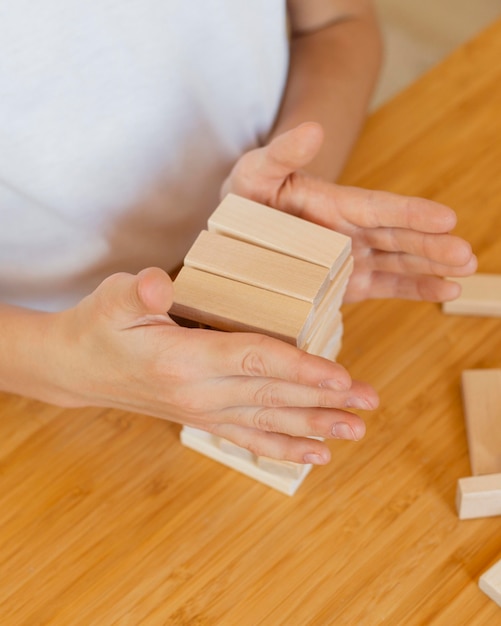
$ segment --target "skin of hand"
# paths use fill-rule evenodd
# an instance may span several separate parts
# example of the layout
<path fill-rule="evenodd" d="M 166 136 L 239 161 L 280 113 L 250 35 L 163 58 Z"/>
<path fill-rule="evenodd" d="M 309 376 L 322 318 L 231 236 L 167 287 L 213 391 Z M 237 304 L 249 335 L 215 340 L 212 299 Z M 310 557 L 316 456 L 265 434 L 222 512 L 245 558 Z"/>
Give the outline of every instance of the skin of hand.
<path fill-rule="evenodd" d="M 456 226 L 456 214 L 449 207 L 426 199 L 402 196 L 391 193 L 337 185 L 311 175 L 303 169 L 316 157 L 324 139 L 322 127 L 314 122 L 307 122 L 274 138 L 267 146 L 249 151 L 239 159 L 222 188 L 222 195 L 231 192 L 303 218 L 352 237 L 354 268 L 345 297 L 345 302 L 355 302 L 373 298 L 399 298 L 440 302 L 454 299 L 460 295 L 460 285 L 443 277 L 461 277 L 474 273 L 477 267 L 477 260 L 468 242 L 449 233 Z"/>
<path fill-rule="evenodd" d="M 260 455 L 304 463 L 324 464 L 330 460 L 329 446 L 313 437 L 359 440 L 365 434 L 365 423 L 351 409 L 371 410 L 379 404 L 377 394 L 368 384 L 353 381 L 342 366 L 270 337 L 252 333 L 226 333 L 212 330 L 184 328 L 174 323 L 166 313 L 172 304 L 173 284 L 168 275 L 160 268 L 149 268 L 136 275 L 122 273 L 112 275 L 74 308 L 55 313 L 14 312 L 11 318 L 23 316 L 23 337 L 43 337 L 44 361 L 33 371 L 22 361 L 30 350 L 19 353 L 8 373 L 0 375 L 0 387 L 66 407 L 99 406 L 130 410 L 197 427 L 223 437 Z"/>
<path fill-rule="evenodd" d="M 289 71 L 281 106 L 268 140 L 289 130 L 306 120 L 315 121 L 322 126 L 326 139 L 315 157 L 308 165 L 308 172 L 328 180 L 335 180 L 340 173 L 364 122 L 382 62 L 383 52 L 383 42 L 374 5 L 370 0 L 287 0 L 290 50 Z"/>

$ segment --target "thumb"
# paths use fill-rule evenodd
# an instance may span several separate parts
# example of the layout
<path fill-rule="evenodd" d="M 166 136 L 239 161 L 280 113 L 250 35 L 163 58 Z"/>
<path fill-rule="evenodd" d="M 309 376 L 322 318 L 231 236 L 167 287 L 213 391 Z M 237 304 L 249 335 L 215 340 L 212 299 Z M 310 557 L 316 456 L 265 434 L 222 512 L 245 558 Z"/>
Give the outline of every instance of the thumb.
<path fill-rule="evenodd" d="M 121 328 L 127 328 L 154 323 L 175 323 L 166 315 L 173 302 L 173 284 L 168 274 L 159 268 L 151 267 L 140 272 L 136 275 L 124 273 L 117 273 L 105 279 L 94 293 L 97 300 L 98 310 Z"/>
<path fill-rule="evenodd" d="M 221 196 L 223 197 L 230 192 L 260 201 L 268 196 L 274 197 L 287 178 L 296 171 L 305 167 L 312 161 L 318 153 L 324 140 L 323 128 L 315 122 L 306 122 L 275 137 L 267 146 L 249 151 L 240 158 L 223 186 Z M 257 190 L 262 198 L 256 196 Z"/>
<path fill-rule="evenodd" d="M 323 129 L 319 124 L 312 122 L 306 122 L 275 137 L 263 150 L 261 165 L 269 177 L 285 178 L 294 172 L 307 166 L 319 152 L 324 139 Z"/>

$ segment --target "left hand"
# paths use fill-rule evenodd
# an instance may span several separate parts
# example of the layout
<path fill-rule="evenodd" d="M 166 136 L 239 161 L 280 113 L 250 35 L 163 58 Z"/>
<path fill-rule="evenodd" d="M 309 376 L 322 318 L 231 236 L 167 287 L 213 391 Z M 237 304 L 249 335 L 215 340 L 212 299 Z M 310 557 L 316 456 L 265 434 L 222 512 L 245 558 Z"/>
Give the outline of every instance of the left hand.
<path fill-rule="evenodd" d="M 303 170 L 319 151 L 323 141 L 322 127 L 315 123 L 305 123 L 278 136 L 266 146 L 249 151 L 239 159 L 222 188 L 222 195 L 231 192 L 333 229 L 352 238 L 354 266 L 344 301 L 353 302 L 371 298 L 399 298 L 440 302 L 455 299 L 460 293 L 460 285 L 444 278 L 470 275 L 476 270 L 477 261 L 468 242 L 449 233 L 456 226 L 456 215 L 450 207 L 425 199 L 402 196 L 388 192 L 341 186 L 309 175 Z"/>

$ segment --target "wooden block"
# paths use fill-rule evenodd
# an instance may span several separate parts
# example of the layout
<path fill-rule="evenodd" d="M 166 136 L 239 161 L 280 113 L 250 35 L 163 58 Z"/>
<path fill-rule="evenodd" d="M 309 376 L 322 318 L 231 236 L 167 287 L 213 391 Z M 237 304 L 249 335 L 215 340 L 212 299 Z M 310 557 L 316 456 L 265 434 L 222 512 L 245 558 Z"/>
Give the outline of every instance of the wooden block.
<path fill-rule="evenodd" d="M 174 303 L 171 309 L 172 314 L 190 320 L 196 321 L 221 330 L 231 331 L 258 332 L 273 336 L 295 345 L 302 339 L 303 335 L 308 329 L 311 322 L 309 318 L 312 308 L 310 303 L 280 294 L 187 267 L 183 267 L 174 281 Z"/>
<path fill-rule="evenodd" d="M 501 515 L 501 473 L 487 475 L 466 477 L 459 479 L 457 487 L 456 498 L 456 508 L 460 519 L 471 519 L 475 518 L 496 516 Z"/>
<path fill-rule="evenodd" d="M 471 468 L 473 475 L 501 473 L 501 369 L 479 369 L 477 370 L 465 370 L 462 374 L 462 392 Z"/>
<path fill-rule="evenodd" d="M 488 596 L 501 607 L 501 561 L 499 561 L 482 575 L 479 580 L 479 588 Z"/>
<path fill-rule="evenodd" d="M 481 316 L 497 317 L 501 317 L 501 275 L 477 273 L 471 276 L 452 279 L 462 285 L 462 293 L 458 298 L 452 301 L 443 303 L 442 308 L 443 312 L 449 314 Z"/>
<path fill-rule="evenodd" d="M 339 311 L 322 324 L 319 324 L 317 331 L 313 334 L 309 340 L 299 346 L 302 349 L 312 354 L 320 354 L 324 349 L 326 345 L 331 343 L 331 339 L 335 337 L 340 340 L 342 332 L 342 317 Z"/>
<path fill-rule="evenodd" d="M 219 446 L 218 438 L 210 434 L 191 427 L 184 426 L 181 431 L 181 441 L 185 446 L 206 456 L 249 477 L 254 479 L 287 495 L 293 495 L 302 483 L 312 468 L 311 464 L 302 466 L 302 471 L 298 477 L 284 476 L 266 470 L 258 466 L 257 462 L 251 462 L 246 459 L 231 454 L 227 454 L 222 451 Z"/>
<path fill-rule="evenodd" d="M 185 258 L 184 265 L 265 289 L 307 301 L 315 305 L 319 303 L 331 284 L 328 270 L 324 267 L 271 250 L 213 232 L 202 231 Z"/>
<path fill-rule="evenodd" d="M 331 278 L 335 276 L 351 252 L 351 239 L 344 235 L 302 219 L 235 195 L 229 193 L 208 220 L 208 231 L 213 231 L 292 256 L 328 268 Z"/>

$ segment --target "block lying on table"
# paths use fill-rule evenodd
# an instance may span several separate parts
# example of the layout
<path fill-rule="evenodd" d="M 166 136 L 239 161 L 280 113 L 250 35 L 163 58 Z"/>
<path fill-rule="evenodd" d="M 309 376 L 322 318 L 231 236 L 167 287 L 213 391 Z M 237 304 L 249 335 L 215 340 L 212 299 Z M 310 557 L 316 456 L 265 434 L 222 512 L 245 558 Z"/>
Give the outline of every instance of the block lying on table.
<path fill-rule="evenodd" d="M 453 280 L 461 285 L 462 289 L 461 295 L 455 300 L 443 303 L 442 310 L 445 314 L 467 315 L 493 317 L 501 317 L 501 275 L 477 273 L 471 276 L 457 278 L 456 276 Z"/>
<path fill-rule="evenodd" d="M 471 519 L 483 517 L 488 517 L 501 515 L 501 473 L 487 475 L 466 477 L 458 480 L 456 496 L 456 508 L 460 519 Z"/>
<path fill-rule="evenodd" d="M 479 580 L 479 588 L 495 602 L 501 607 L 501 561 L 499 561 L 482 575 Z"/>
<path fill-rule="evenodd" d="M 493 474 L 501 473 L 501 369 L 478 369 L 462 371 L 462 385 L 463 403 L 471 468 L 473 475 Z"/>

